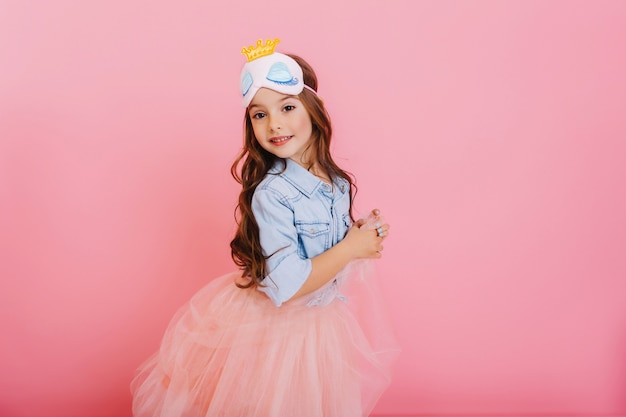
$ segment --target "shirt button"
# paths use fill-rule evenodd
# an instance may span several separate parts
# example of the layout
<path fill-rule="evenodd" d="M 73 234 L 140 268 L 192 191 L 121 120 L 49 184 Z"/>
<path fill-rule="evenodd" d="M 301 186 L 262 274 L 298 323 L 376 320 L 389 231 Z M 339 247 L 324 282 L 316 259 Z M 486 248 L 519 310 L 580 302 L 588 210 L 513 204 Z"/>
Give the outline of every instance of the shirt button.
<path fill-rule="evenodd" d="M 317 231 L 313 228 L 309 231 L 313 234 L 317 233 L 315 232 Z"/>

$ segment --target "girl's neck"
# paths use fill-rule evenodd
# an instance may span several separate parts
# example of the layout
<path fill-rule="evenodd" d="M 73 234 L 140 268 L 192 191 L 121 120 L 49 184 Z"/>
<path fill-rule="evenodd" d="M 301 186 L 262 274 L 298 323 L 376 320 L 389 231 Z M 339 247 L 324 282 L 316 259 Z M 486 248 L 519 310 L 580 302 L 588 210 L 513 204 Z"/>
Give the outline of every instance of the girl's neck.
<path fill-rule="evenodd" d="M 332 185 L 332 181 L 329 174 L 321 167 L 319 163 L 315 162 L 311 164 L 312 163 L 306 163 L 293 159 L 291 160 L 295 162 L 307 170 L 312 174 L 323 181 L 327 183 Z"/>
<path fill-rule="evenodd" d="M 329 184 L 332 184 L 330 177 L 318 164 L 314 164 L 309 170 L 313 175 L 325 182 Z"/>

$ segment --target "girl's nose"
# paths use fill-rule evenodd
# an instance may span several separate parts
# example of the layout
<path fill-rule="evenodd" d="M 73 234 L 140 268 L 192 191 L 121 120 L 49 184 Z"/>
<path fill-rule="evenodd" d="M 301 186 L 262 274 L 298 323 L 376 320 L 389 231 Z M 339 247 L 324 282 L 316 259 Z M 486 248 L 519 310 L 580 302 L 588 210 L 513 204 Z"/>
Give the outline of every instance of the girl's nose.
<path fill-rule="evenodd" d="M 270 117 L 269 124 L 270 129 L 275 132 L 281 129 L 281 125 L 280 121 L 278 117 Z"/>

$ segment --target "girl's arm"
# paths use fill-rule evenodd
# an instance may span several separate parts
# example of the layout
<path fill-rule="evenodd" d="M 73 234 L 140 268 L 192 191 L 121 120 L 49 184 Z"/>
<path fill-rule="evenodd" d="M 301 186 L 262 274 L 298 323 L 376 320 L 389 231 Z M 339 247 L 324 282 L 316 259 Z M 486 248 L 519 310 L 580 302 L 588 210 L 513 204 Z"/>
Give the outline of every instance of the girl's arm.
<path fill-rule="evenodd" d="M 297 230 L 292 221 L 293 210 L 287 203 L 282 194 L 275 190 L 266 188 L 257 188 L 252 199 L 252 209 L 259 228 L 260 241 L 266 258 L 267 274 L 259 290 L 263 292 L 278 306 L 296 296 L 304 295 L 316 290 L 328 282 L 351 260 L 357 258 L 380 258 L 381 241 L 376 232 L 365 227 L 361 228 L 363 221 L 356 222 L 349 230 L 343 240 L 325 252 L 312 258 L 301 258 L 297 251 L 299 238 Z M 384 231 L 388 230 L 388 225 L 383 225 Z"/>
<path fill-rule="evenodd" d="M 379 237 L 376 230 L 360 229 L 364 221 L 360 220 L 350 228 L 345 238 L 325 252 L 311 259 L 312 267 L 311 272 L 304 283 L 297 292 L 293 295 L 292 299 L 308 294 L 322 287 L 337 275 L 351 260 L 361 258 L 380 258 L 381 254 L 383 237 Z M 388 233 L 389 225 L 385 224 L 381 226 L 386 237 Z"/>

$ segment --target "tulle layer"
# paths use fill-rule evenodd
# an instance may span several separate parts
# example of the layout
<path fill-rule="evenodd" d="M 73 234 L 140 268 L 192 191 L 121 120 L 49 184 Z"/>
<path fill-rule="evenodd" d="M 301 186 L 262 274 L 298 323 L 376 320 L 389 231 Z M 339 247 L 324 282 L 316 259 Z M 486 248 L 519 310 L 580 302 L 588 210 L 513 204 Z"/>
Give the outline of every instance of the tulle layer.
<path fill-rule="evenodd" d="M 308 296 L 276 307 L 263 293 L 253 289 L 240 289 L 233 284 L 239 273 L 229 274 L 216 279 L 203 288 L 174 316 L 163 338 L 160 349 L 141 366 L 131 385 L 133 396 L 133 414 L 137 417 L 199 417 L 204 416 L 255 417 L 360 417 L 367 416 L 390 381 L 390 366 L 399 351 L 381 305 L 369 265 L 362 262 L 351 265 L 335 283 Z"/>

